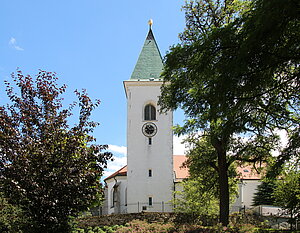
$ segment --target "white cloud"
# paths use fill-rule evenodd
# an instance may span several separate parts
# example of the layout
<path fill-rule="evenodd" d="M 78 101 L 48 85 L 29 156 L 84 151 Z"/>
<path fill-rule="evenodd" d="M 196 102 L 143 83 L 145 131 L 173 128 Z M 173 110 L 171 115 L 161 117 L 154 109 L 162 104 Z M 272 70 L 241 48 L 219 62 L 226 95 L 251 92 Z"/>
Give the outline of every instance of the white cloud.
<path fill-rule="evenodd" d="M 273 156 L 279 156 L 281 149 L 285 148 L 288 144 L 288 135 L 286 131 L 287 130 L 282 130 L 278 129 L 274 132 L 279 135 L 280 139 L 280 146 L 279 150 L 273 150 L 272 153 Z"/>
<path fill-rule="evenodd" d="M 127 159 L 126 155 L 121 155 L 123 156 L 119 157 L 114 156 L 114 161 L 112 161 L 108 162 L 107 168 L 104 172 L 103 177 L 103 179 L 115 172 L 123 167 L 127 164 Z"/>
<path fill-rule="evenodd" d="M 23 51 L 24 49 L 17 45 L 17 42 L 15 38 L 14 37 L 11 37 L 10 41 L 9 39 L 9 45 L 13 47 L 15 49 L 19 51 Z"/>
<path fill-rule="evenodd" d="M 281 130 L 279 129 L 275 132 L 279 135 L 281 144 L 282 147 L 286 147 L 288 144 L 288 135 L 286 130 Z"/>
<path fill-rule="evenodd" d="M 181 137 L 175 136 L 173 138 L 173 154 L 176 155 L 184 155 L 187 149 L 186 144 L 181 142 L 184 140 L 185 136 L 179 136 Z"/>
<path fill-rule="evenodd" d="M 114 157 L 114 161 L 108 163 L 108 170 L 115 171 L 121 168 L 122 167 L 124 167 L 127 163 L 127 157 L 125 156 L 121 157 Z"/>
<path fill-rule="evenodd" d="M 12 37 L 9 42 L 10 45 L 12 45 L 16 43 L 16 39 Z"/>
<path fill-rule="evenodd" d="M 112 145 L 108 145 L 108 150 L 113 151 L 111 152 L 115 152 L 125 155 L 127 155 L 127 147 L 123 146 Z"/>
<path fill-rule="evenodd" d="M 102 178 L 104 179 L 108 176 L 125 166 L 127 163 L 127 147 L 123 146 L 113 145 L 108 145 L 108 150 L 112 152 L 113 154 L 113 161 L 109 161 L 107 165 L 107 169 L 104 171 L 103 176 Z"/>

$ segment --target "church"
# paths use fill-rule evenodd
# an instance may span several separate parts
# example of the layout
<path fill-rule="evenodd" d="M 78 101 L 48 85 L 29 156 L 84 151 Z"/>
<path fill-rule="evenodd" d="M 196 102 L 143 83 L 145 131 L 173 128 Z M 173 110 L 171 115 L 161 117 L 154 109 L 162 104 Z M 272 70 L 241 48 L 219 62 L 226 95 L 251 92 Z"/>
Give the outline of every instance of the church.
<path fill-rule="evenodd" d="M 150 19 L 148 33 L 135 67 L 129 80 L 124 81 L 124 87 L 127 100 L 127 165 L 109 176 L 105 180 L 105 198 L 102 214 L 149 212 L 173 212 L 173 207 L 171 201 L 174 197 L 174 192 L 181 189 L 180 183 L 183 179 L 188 177 L 188 169 L 181 166 L 186 159 L 185 155 L 173 155 L 173 134 L 172 130 L 173 122 L 173 114 L 171 111 L 164 114 L 159 113 L 157 104 L 160 93 L 160 88 L 164 81 L 159 77 L 163 69 L 163 61 L 151 27 L 152 23 Z M 234 205 L 238 208 L 245 206 L 251 207 L 252 197 L 259 182 L 260 177 L 256 174 L 252 174 L 250 167 L 239 168 L 243 182 L 240 185 L 240 194 Z"/>

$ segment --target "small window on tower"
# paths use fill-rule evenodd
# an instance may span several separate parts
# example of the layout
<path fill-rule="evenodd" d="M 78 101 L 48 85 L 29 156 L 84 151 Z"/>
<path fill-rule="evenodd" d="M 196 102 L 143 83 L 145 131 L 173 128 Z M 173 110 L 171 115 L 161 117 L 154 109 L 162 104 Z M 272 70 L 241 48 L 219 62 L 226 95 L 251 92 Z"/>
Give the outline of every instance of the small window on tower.
<path fill-rule="evenodd" d="M 149 104 L 145 106 L 144 111 L 144 120 L 156 120 L 156 109 L 153 105 Z"/>
<path fill-rule="evenodd" d="M 152 170 L 150 168 L 148 172 L 149 177 L 152 177 Z"/>
<path fill-rule="evenodd" d="M 125 206 L 127 206 L 127 188 L 126 186 L 125 193 Z"/>
<path fill-rule="evenodd" d="M 152 138 L 147 139 L 149 140 L 149 145 L 152 145 Z"/>
<path fill-rule="evenodd" d="M 152 206 L 153 202 L 152 197 L 149 197 L 149 204 L 148 202 L 149 206 Z"/>

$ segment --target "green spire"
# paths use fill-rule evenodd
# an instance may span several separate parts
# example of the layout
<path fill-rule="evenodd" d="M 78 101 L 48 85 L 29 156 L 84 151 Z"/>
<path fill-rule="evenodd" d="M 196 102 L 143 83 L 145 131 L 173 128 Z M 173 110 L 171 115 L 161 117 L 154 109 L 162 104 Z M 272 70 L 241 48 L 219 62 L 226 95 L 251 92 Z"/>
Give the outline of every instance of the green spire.
<path fill-rule="evenodd" d="M 143 47 L 136 64 L 133 72 L 131 76 L 130 80 L 142 80 L 140 81 L 159 79 L 161 73 L 163 69 L 163 64 L 161 55 L 154 37 L 151 27 L 152 23 L 150 25 L 149 31 L 147 36 Z"/>

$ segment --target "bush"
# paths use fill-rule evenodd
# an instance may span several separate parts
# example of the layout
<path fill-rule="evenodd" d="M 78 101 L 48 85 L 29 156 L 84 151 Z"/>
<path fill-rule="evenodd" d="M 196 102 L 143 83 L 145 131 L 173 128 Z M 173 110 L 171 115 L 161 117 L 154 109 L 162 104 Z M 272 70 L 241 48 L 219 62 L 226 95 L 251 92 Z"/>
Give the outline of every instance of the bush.
<path fill-rule="evenodd" d="M 85 224 L 81 224 L 82 229 L 78 229 L 72 233 L 109 233 L 113 232 L 120 233 L 167 233 L 237 233 L 281 233 L 287 231 L 280 230 L 270 229 L 267 223 L 260 218 L 254 215 L 249 213 L 245 215 L 237 214 L 231 216 L 231 220 L 229 225 L 225 227 L 221 224 L 214 221 L 204 225 L 194 221 L 186 222 L 184 217 L 180 222 L 177 218 L 168 218 L 168 220 L 164 221 L 160 218 L 156 219 L 150 218 L 144 218 L 144 220 L 139 219 L 131 220 L 127 219 L 127 223 L 121 220 L 120 215 L 113 216 L 106 216 L 111 218 L 111 220 L 115 217 L 119 222 L 123 222 L 122 226 L 118 225 L 112 225 L 117 221 L 105 221 L 101 222 L 93 221 L 86 221 Z M 145 217 L 145 213 L 139 215 L 142 215 Z M 138 218 L 139 214 L 134 216 Z M 206 222 L 203 216 L 203 221 Z M 100 224 L 104 227 L 99 227 Z"/>
<path fill-rule="evenodd" d="M 165 224 L 155 223 L 148 223 L 145 221 L 138 220 L 134 220 L 130 222 L 128 226 L 124 227 L 126 226 L 121 227 L 115 231 L 119 233 L 136 232 L 145 232 L 149 233 L 160 232 L 169 232 L 170 229 L 173 228 L 173 225 L 169 223 Z"/>
<path fill-rule="evenodd" d="M 9 233 L 10 232 L 14 233 L 23 231 L 21 230 L 26 228 L 24 227 L 28 224 L 28 220 L 21 209 L 19 207 L 9 204 L 6 198 L 4 197 L 2 193 L 0 193 L 0 232 L 5 232 Z"/>

